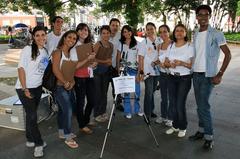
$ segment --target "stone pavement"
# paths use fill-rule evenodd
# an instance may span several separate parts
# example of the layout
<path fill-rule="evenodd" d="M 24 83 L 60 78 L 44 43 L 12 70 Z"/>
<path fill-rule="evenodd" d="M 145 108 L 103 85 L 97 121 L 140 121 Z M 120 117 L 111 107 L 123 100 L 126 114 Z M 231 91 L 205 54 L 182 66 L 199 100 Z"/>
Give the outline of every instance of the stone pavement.
<path fill-rule="evenodd" d="M 195 142 L 191 142 L 186 138 L 197 130 L 197 121 L 196 106 L 192 89 L 189 95 L 187 101 L 188 128 L 186 137 L 179 139 L 176 135 L 165 135 L 166 128 L 165 126 L 152 123 L 153 128 L 155 132 L 160 145 L 159 148 L 155 146 L 153 139 L 143 119 L 137 116 L 130 120 L 125 119 L 122 112 L 117 111 L 113 123 L 112 131 L 108 139 L 103 159 L 201 159 L 205 158 L 210 159 L 239 159 L 240 153 L 240 111 L 239 107 L 240 103 L 240 80 L 239 76 L 240 60 L 239 47 L 231 46 L 232 55 L 232 60 L 221 84 L 215 88 L 211 97 L 211 102 L 213 106 L 213 121 L 215 129 L 215 146 L 212 151 L 208 152 L 201 149 L 203 141 Z M 84 135 L 78 131 L 77 125 L 75 117 L 73 119 L 73 130 L 78 136 L 76 139 L 79 144 L 79 148 L 74 150 L 70 149 L 64 144 L 62 140 L 58 139 L 57 133 L 56 118 L 54 117 L 49 120 L 41 123 L 39 125 L 43 138 L 48 144 L 45 150 L 45 159 L 94 159 L 99 158 L 100 152 L 106 129 L 108 123 L 100 124 L 93 128 L 94 132 L 92 135 Z M 24 132 L 5 128 L 0 128 L 0 159 L 28 159 L 32 158 L 33 150 L 25 147 L 25 139 Z M 14 94 L 14 88 L 5 84 L 0 84 L 0 99 Z M 156 92 L 156 107 L 155 112 L 159 115 L 160 92 Z M 108 111 L 112 105 L 112 99 L 109 92 Z M 141 107 L 142 103 L 143 98 L 141 98 Z M 2 68 L 0 65 L 0 73 Z"/>

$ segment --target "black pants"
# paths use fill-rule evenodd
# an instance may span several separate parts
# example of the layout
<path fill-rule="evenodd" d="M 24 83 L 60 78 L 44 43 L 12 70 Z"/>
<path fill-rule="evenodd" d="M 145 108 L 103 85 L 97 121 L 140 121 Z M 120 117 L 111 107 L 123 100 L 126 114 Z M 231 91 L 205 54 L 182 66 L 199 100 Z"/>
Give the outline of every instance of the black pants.
<path fill-rule="evenodd" d="M 107 96 L 109 84 L 109 73 L 107 72 L 105 73 L 98 73 L 94 74 L 94 80 L 96 91 L 95 89 L 96 97 L 96 105 L 94 107 L 94 117 L 96 117 L 105 113 L 106 113 L 107 101 Z"/>
<path fill-rule="evenodd" d="M 42 92 L 42 87 L 40 86 L 36 88 L 30 88 L 29 90 L 33 98 L 31 99 L 25 96 L 24 91 L 23 91 L 20 89 L 16 89 L 16 91 L 21 102 L 22 103 L 26 113 L 26 135 L 27 141 L 32 142 L 34 142 L 36 146 L 40 146 L 43 145 L 43 141 L 38 127 L 37 120 L 37 111 L 38 105 L 40 101 Z"/>
<path fill-rule="evenodd" d="M 76 114 L 79 127 L 79 128 L 83 128 L 88 124 L 90 120 L 90 116 L 93 108 L 95 104 L 95 88 L 94 79 L 92 78 L 81 78 L 75 77 L 75 82 L 76 82 L 75 86 L 76 98 L 77 103 L 76 106 Z M 87 102 L 86 107 L 85 106 L 85 97 L 87 98 Z M 85 110 L 84 108 L 85 107 Z"/>
<path fill-rule="evenodd" d="M 173 127 L 177 129 L 178 128 L 181 130 L 185 130 L 187 127 L 187 121 L 186 108 L 186 104 L 187 96 L 191 88 L 191 80 L 192 76 L 191 75 L 179 76 L 174 76 L 170 75 L 169 80 L 169 105 L 173 110 Z"/>

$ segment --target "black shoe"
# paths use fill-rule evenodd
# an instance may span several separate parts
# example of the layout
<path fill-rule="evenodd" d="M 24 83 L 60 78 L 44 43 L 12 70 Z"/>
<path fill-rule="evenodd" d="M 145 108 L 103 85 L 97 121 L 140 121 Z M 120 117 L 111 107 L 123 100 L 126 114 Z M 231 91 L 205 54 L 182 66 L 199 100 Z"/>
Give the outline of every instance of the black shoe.
<path fill-rule="evenodd" d="M 198 131 L 194 134 L 195 135 L 189 136 L 189 140 L 194 141 L 203 139 L 204 135 L 205 134 Z"/>
<path fill-rule="evenodd" d="M 158 117 L 157 116 L 155 113 L 151 113 L 151 117 L 154 118 Z"/>
<path fill-rule="evenodd" d="M 203 148 L 207 150 L 209 150 L 213 149 L 214 143 L 214 141 L 212 140 L 205 140 L 204 145 L 203 143 Z"/>
<path fill-rule="evenodd" d="M 116 109 L 122 112 L 124 111 L 124 107 L 120 104 L 117 104 Z"/>

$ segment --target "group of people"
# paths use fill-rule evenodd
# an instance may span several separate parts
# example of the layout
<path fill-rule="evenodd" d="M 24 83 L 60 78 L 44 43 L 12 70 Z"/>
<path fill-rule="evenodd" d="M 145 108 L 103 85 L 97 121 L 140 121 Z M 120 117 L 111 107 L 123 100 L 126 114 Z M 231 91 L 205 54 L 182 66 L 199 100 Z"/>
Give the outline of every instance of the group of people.
<path fill-rule="evenodd" d="M 125 93 L 123 96 L 124 114 L 127 119 L 131 119 L 135 113 L 141 117 L 144 112 L 149 121 L 157 116 L 154 112 L 155 107 L 154 96 L 158 82 L 160 83 L 161 103 L 161 115 L 154 121 L 157 123 L 164 123 L 170 127 L 165 134 L 172 134 L 178 131 L 178 137 L 185 137 L 187 126 L 186 101 L 193 80 L 193 84 L 197 106 L 197 112 L 199 120 L 199 128 L 196 133 L 188 138 L 191 140 L 205 139 L 203 147 L 210 150 L 213 146 L 213 132 L 211 112 L 211 107 L 209 103 L 209 98 L 214 85 L 219 84 L 231 58 L 230 52 L 223 34 L 210 26 L 209 21 L 211 14 L 211 8 L 207 5 L 201 5 L 196 10 L 196 16 L 200 27 L 198 31 L 194 34 L 193 43 L 190 43 L 187 34 L 187 28 L 182 24 L 176 25 L 170 39 L 170 28 L 166 25 L 161 25 L 158 30 L 160 37 L 157 36 L 157 29 L 154 23 L 150 22 L 146 23 L 146 37 L 140 42 L 135 38 L 133 28 L 128 25 L 124 25 L 119 33 L 120 21 L 115 18 L 111 19 L 109 25 L 103 25 L 100 29 L 100 37 L 95 44 L 92 38 L 91 32 L 87 24 L 83 23 L 78 24 L 76 30 L 70 30 L 62 33 L 63 18 L 57 15 L 52 21 L 53 31 L 47 35 L 45 28 L 37 25 L 32 32 L 33 40 L 31 46 L 26 46 L 22 51 L 18 68 L 18 73 L 19 77 L 16 84 L 16 91 L 25 109 L 26 115 L 26 147 L 35 147 L 34 152 L 34 157 L 39 157 L 43 156 L 43 150 L 46 145 L 41 136 L 37 123 L 37 108 L 41 99 L 42 87 L 42 79 L 49 57 L 51 58 L 53 72 L 57 79 L 57 85 L 53 93 L 57 104 L 59 108 L 57 116 L 58 126 L 58 137 L 64 140 L 65 144 L 71 148 L 78 148 L 78 143 L 73 139 L 77 136 L 71 131 L 72 123 L 72 114 L 75 114 L 78 122 L 79 130 L 86 134 L 92 134 L 93 130 L 89 126 L 95 125 L 98 122 L 104 122 L 108 120 L 107 107 L 107 97 L 109 84 L 111 83 L 113 90 L 112 94 L 115 98 L 114 87 L 112 78 L 120 75 L 123 62 L 127 65 L 125 69 L 127 75 L 135 76 L 135 93 Z M 73 80 L 67 80 L 64 74 L 62 67 L 65 61 L 74 63 L 74 67 L 70 71 L 74 71 L 74 76 Z M 79 59 L 78 47 L 89 44 L 93 47 L 85 59 Z M 144 81 L 145 86 L 144 99 L 144 110 L 140 110 L 139 100 L 141 91 L 140 86 L 140 81 Z M 217 67 L 220 50 L 225 54 L 224 59 L 219 71 Z M 92 116 L 95 121 L 91 120 Z"/>

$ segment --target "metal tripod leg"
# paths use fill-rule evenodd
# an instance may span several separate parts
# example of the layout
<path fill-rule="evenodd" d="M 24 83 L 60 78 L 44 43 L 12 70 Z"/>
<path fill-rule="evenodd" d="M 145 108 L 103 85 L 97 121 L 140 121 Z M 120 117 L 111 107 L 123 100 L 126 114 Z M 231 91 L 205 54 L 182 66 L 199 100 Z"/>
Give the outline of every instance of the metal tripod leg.
<path fill-rule="evenodd" d="M 116 104 L 117 95 L 115 95 L 114 101 L 110 116 L 107 128 L 105 135 L 105 136 L 102 147 L 101 153 L 99 158 L 101 159 L 103 155 L 105 147 L 107 140 L 108 135 L 110 132 L 110 128 L 113 116 Z"/>
<path fill-rule="evenodd" d="M 147 125 L 154 140 L 157 147 L 159 147 L 159 144 L 156 138 L 155 134 L 152 129 L 149 119 L 146 117 L 145 113 L 143 113 L 143 117 L 145 122 L 146 122 Z"/>

